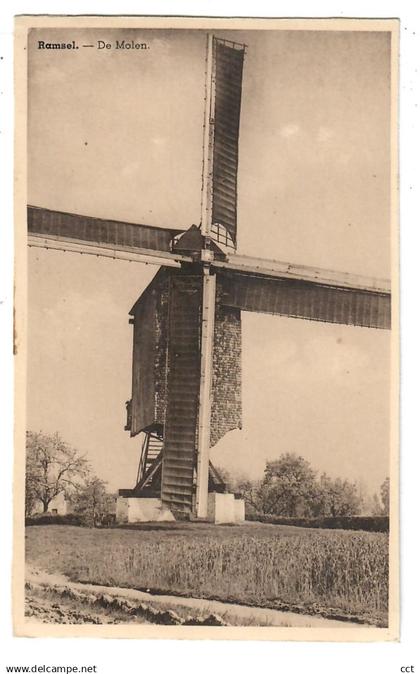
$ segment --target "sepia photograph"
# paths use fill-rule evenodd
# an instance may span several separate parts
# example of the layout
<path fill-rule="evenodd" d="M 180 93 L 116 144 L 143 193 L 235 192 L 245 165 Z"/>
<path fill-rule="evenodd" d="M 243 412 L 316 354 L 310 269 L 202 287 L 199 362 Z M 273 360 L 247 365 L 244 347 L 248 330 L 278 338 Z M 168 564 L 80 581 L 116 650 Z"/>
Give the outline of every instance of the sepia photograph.
<path fill-rule="evenodd" d="M 18 636 L 84 636 L 370 641 L 398 639 L 398 279 L 396 135 L 398 20 L 289 20 L 35 16 L 16 19 L 17 111 L 16 273 L 17 277 L 15 349 L 19 364 L 16 422 L 14 621 Z"/>

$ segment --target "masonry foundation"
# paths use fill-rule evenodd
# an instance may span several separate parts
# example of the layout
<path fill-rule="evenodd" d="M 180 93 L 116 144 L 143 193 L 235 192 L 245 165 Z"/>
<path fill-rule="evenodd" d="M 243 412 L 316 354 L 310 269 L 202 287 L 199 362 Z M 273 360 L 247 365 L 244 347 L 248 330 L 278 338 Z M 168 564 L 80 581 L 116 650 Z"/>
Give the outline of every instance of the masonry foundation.
<path fill-rule="evenodd" d="M 167 507 L 163 506 L 161 500 L 157 498 L 124 497 L 120 496 L 117 498 L 116 515 L 116 522 L 121 523 L 149 522 L 153 521 L 160 522 L 166 522 L 175 521 L 174 515 Z"/>
<path fill-rule="evenodd" d="M 243 499 L 237 499 L 233 493 L 223 493 L 211 492 L 208 496 L 208 519 L 216 524 L 239 524 L 245 521 L 245 505 Z"/>
<path fill-rule="evenodd" d="M 163 506 L 161 500 L 157 498 L 130 497 L 120 496 L 117 498 L 116 513 L 116 523 L 156 522 L 167 522 L 176 521 L 173 513 L 165 506 Z M 228 493 L 221 493 L 211 492 L 208 496 L 208 520 L 217 524 L 239 524 L 245 521 L 245 507 L 243 499 L 235 498 L 234 494 Z"/>

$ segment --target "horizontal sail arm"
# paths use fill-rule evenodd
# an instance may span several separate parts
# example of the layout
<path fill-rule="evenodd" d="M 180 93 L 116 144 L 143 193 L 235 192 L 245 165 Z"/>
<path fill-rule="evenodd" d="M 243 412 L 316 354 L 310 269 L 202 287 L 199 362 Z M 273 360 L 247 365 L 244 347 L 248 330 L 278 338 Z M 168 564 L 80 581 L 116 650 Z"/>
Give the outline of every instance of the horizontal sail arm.
<path fill-rule="evenodd" d="M 220 272 L 221 281 L 223 285 L 223 304 L 246 311 L 268 313 L 310 320 L 373 328 L 391 329 L 391 297 L 388 291 L 371 290 L 355 287 L 327 284 L 314 280 L 273 277 L 247 272 L 229 271 L 225 270 Z"/>
<path fill-rule="evenodd" d="M 214 267 L 220 268 L 229 271 L 247 272 L 253 275 L 276 278 L 304 280 L 345 288 L 376 291 L 390 293 L 390 281 L 386 279 L 377 279 L 349 273 L 280 261 L 235 254 L 231 254 L 228 259 L 221 261 L 217 260 L 212 263 Z"/>
<path fill-rule="evenodd" d="M 28 206 L 28 241 L 29 245 L 136 261 L 173 266 L 179 266 L 181 261 L 190 261 L 187 256 L 171 253 L 172 241 L 182 230 L 167 229 L 92 217 L 56 211 L 32 206 Z"/>

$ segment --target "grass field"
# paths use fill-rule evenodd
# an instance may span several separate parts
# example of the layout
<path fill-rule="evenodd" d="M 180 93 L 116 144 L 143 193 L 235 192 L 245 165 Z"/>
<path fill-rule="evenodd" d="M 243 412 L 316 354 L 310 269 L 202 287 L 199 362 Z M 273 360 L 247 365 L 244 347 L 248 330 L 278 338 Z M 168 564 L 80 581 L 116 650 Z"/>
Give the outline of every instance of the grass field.
<path fill-rule="evenodd" d="M 172 525 L 140 525 L 130 528 L 90 529 L 66 526 L 30 526 L 26 532 L 27 562 L 52 573 L 64 573 L 71 580 L 207 598 L 264 606 L 291 607 L 310 612 L 321 611 L 344 615 L 355 615 L 369 622 L 384 626 L 387 622 L 388 570 L 388 536 L 381 533 L 322 530 L 256 524 L 218 527 L 210 525 L 177 523 Z"/>

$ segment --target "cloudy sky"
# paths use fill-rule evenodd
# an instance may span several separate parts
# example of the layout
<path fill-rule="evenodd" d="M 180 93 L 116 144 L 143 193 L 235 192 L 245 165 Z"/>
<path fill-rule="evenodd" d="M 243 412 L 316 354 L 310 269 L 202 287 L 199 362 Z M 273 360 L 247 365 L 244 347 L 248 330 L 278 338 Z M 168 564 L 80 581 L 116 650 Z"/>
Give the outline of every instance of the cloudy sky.
<path fill-rule="evenodd" d="M 282 31 L 222 32 L 217 34 L 246 43 L 240 141 L 238 240 L 241 253 L 380 277 L 390 277 L 389 130 L 389 34 L 381 33 Z M 78 30 L 32 30 L 29 39 L 29 203 L 49 208 L 161 226 L 186 228 L 199 222 L 205 49 L 206 37 L 202 31 Z M 215 463 L 255 477 L 261 475 L 266 460 L 292 450 L 308 458 L 316 469 L 362 481 L 374 490 L 389 472 L 389 336 L 387 332 L 243 313 L 243 430 L 229 433 L 212 452 Z M 65 439 L 87 453 L 97 473 L 114 488 L 133 486 L 140 445 L 124 433 L 124 402 L 130 397 L 131 335 L 127 312 L 156 271 L 155 267 L 30 248 L 29 277 L 28 429 L 60 432 Z M 124 38 L 148 43 L 149 50 L 123 51 L 84 48 L 69 52 L 37 50 L 37 41 L 75 40 L 81 45 Z"/>

